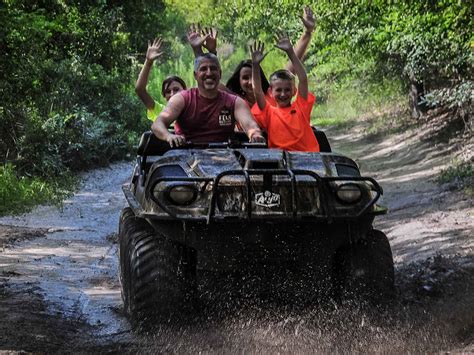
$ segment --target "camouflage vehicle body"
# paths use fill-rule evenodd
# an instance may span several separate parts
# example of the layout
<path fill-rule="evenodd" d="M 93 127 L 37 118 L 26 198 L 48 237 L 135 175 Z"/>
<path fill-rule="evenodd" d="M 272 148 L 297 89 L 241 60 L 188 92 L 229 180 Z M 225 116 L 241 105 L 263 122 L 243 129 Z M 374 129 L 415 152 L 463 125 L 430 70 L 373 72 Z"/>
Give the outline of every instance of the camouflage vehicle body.
<path fill-rule="evenodd" d="M 204 147 L 168 150 L 149 133 L 143 136 L 138 152 L 137 163 L 130 183 L 122 187 L 134 216 L 147 222 L 160 237 L 177 244 L 187 254 L 191 249 L 193 276 L 196 268 L 216 271 L 237 269 L 249 264 L 269 265 L 273 263 L 280 265 L 299 264 L 303 269 L 312 270 L 312 279 L 320 280 L 325 275 L 332 275 L 340 253 L 359 243 L 372 233 L 372 223 L 376 215 L 386 213 L 386 209 L 376 204 L 382 193 L 382 189 L 372 177 L 361 177 L 357 164 L 348 157 L 330 152 L 313 153 L 299 152 L 288 152 L 277 149 L 268 149 L 260 145 L 240 143 L 210 144 Z"/>

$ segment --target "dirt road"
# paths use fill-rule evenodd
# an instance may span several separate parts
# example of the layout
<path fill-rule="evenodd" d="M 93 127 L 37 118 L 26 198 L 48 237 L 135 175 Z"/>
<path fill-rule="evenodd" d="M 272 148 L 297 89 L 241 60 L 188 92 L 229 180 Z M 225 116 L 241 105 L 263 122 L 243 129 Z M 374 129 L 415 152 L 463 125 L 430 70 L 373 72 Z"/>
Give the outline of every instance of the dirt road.
<path fill-rule="evenodd" d="M 96 351 L 187 352 L 327 352 L 434 351 L 445 350 L 474 351 L 474 212 L 472 200 L 449 185 L 440 186 L 432 181 L 456 152 L 456 146 L 423 140 L 422 130 L 408 131 L 387 137 L 365 137 L 363 125 L 343 133 L 329 132 L 330 140 L 335 149 L 356 158 L 364 175 L 373 175 L 385 189 L 384 202 L 392 212 L 377 221 L 377 226 L 388 234 L 394 254 L 399 299 L 393 309 L 369 313 L 352 306 L 320 305 L 304 309 L 282 308 L 263 305 L 254 300 L 214 299 L 197 322 L 184 326 L 164 326 L 147 336 L 133 334 L 122 312 L 118 272 L 116 235 L 119 212 L 125 204 L 120 187 L 129 177 L 132 163 L 121 163 L 85 174 L 81 190 L 65 202 L 63 208 L 42 206 L 25 215 L 0 218 L 0 337 L 0 350 L 17 350 L 54 352 Z"/>
<path fill-rule="evenodd" d="M 124 202 L 120 187 L 128 179 L 131 169 L 131 163 L 119 163 L 106 169 L 96 170 L 85 175 L 80 191 L 66 201 L 61 209 L 51 206 L 42 206 L 27 214 L 19 216 L 1 218 L 0 224 L 24 227 L 15 231 L 21 240 L 10 244 L 12 228 L 4 229 L 1 235 L 6 245 L 0 254 L 1 277 L 0 281 L 4 286 L 4 300 L 10 301 L 11 294 L 18 295 L 22 298 L 19 306 L 21 310 L 29 298 L 42 301 L 47 314 L 84 324 L 78 335 L 88 328 L 96 336 L 106 336 L 127 329 L 127 321 L 117 312 L 121 306 L 121 297 L 117 276 L 116 235 L 118 215 Z M 22 349 L 35 350 L 35 342 L 34 337 L 31 344 L 21 342 Z M 8 309 L 7 319 L 13 316 L 9 312 L 16 313 L 16 308 Z M 63 333 L 61 328 L 53 327 L 53 333 Z M 2 342 L 8 344 L 11 339 L 1 339 L 0 347 Z M 16 325 L 9 335 L 15 337 Z M 47 342 L 50 334 L 40 338 Z M 30 236 L 22 239 L 22 231 Z M 36 233 L 37 238 L 31 237 Z M 38 329 L 32 328 L 33 333 Z"/>

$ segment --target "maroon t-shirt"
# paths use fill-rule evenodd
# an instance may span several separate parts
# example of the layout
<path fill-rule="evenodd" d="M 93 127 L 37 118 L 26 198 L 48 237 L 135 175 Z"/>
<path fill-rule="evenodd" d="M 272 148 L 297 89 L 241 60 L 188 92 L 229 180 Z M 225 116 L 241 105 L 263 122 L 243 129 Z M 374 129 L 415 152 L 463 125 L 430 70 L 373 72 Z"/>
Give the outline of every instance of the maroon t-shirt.
<path fill-rule="evenodd" d="M 215 98 L 211 99 L 200 96 L 197 87 L 191 89 L 182 91 L 178 94 L 182 95 L 185 101 L 185 106 L 177 121 L 182 132 L 188 141 L 195 143 L 220 142 L 225 142 L 234 131 L 235 124 L 234 111 L 235 103 L 237 96 L 219 90 L 219 95 Z"/>

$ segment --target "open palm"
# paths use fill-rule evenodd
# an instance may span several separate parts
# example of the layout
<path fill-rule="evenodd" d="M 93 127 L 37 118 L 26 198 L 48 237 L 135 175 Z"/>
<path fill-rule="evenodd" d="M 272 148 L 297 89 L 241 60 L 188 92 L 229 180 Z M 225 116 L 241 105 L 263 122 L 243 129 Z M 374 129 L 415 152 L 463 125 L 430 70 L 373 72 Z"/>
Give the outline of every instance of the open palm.
<path fill-rule="evenodd" d="M 153 61 L 163 54 L 161 50 L 162 41 L 159 37 L 154 39 L 153 43 L 148 42 L 148 47 L 146 55 L 146 59 Z"/>
<path fill-rule="evenodd" d="M 283 33 L 282 33 L 277 36 L 279 37 L 275 37 L 276 43 L 276 47 L 286 52 L 290 51 L 292 49 L 292 45 L 287 35 Z"/>
<path fill-rule="evenodd" d="M 264 52 L 264 46 L 263 42 L 259 41 L 255 41 L 251 46 L 250 44 L 250 50 L 252 61 L 253 63 L 260 64 L 269 52 L 265 53 Z"/>
<path fill-rule="evenodd" d="M 213 28 L 208 27 L 210 28 L 204 28 L 202 31 L 202 35 L 203 35 L 205 39 L 204 46 L 208 51 L 212 53 L 216 53 L 217 51 L 217 39 L 218 31 L 213 29 Z"/>
<path fill-rule="evenodd" d="M 205 35 L 203 36 L 201 35 L 202 31 L 200 25 L 198 25 L 192 24 L 189 29 L 187 35 L 188 42 L 190 43 L 191 47 L 195 48 L 199 48 L 202 46 L 209 36 L 210 35 Z"/>
<path fill-rule="evenodd" d="M 307 31 L 311 32 L 314 30 L 316 22 L 312 11 L 309 7 L 305 7 L 304 10 L 304 14 L 301 18 L 302 21 Z"/>

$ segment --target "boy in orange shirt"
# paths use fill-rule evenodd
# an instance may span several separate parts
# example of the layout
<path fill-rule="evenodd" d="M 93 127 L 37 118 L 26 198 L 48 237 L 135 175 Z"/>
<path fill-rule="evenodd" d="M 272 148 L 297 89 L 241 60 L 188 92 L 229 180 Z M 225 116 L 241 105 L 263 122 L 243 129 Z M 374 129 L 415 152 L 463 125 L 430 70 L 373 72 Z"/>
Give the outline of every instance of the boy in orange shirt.
<path fill-rule="evenodd" d="M 264 46 L 262 42 L 257 41 L 250 48 L 252 59 L 252 80 L 256 103 L 252 108 L 252 113 L 261 127 L 267 131 L 269 148 L 278 148 L 289 151 L 296 151 L 319 152 L 319 146 L 310 124 L 310 116 L 315 99 L 314 95 L 308 91 L 308 82 L 305 70 L 301 62 L 296 55 L 287 35 L 280 35 L 277 39 L 276 47 L 286 52 L 293 65 L 296 74 L 298 78 L 298 87 L 296 99 L 292 104 L 291 100 L 296 91 L 295 84 L 295 79 L 292 73 L 287 70 L 279 70 L 270 75 L 270 87 L 272 95 L 278 105 L 275 107 L 268 103 L 262 88 L 260 76 L 260 64 L 268 53 L 264 54 Z"/>

